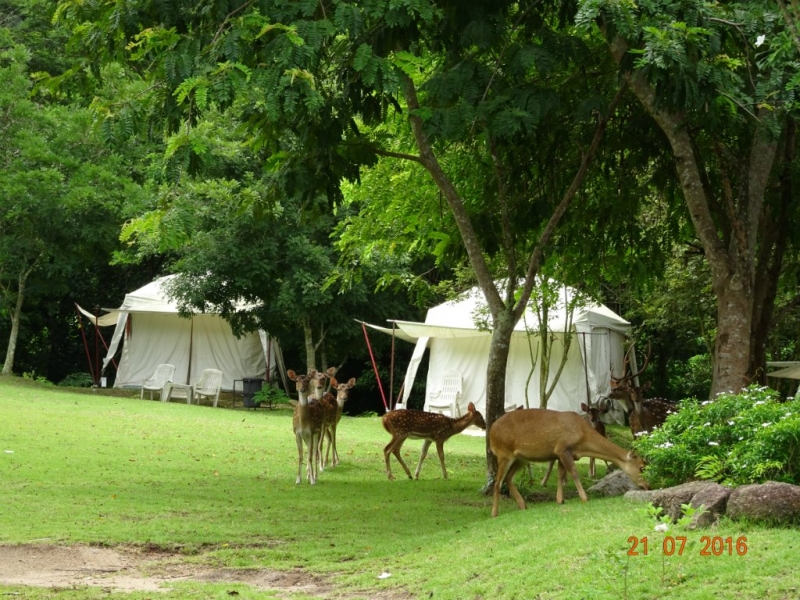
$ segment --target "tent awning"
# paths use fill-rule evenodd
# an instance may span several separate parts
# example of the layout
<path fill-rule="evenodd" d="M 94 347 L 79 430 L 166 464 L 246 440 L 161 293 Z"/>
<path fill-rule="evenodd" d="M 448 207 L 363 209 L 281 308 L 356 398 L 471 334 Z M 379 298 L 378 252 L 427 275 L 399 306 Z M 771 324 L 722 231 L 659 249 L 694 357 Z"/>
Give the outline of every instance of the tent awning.
<path fill-rule="evenodd" d="M 398 328 L 393 329 L 391 328 L 383 327 L 365 322 L 363 321 L 355 320 L 365 326 L 389 335 L 393 335 L 398 338 L 411 343 L 415 343 L 418 339 L 409 335 L 402 330 Z"/>
<path fill-rule="evenodd" d="M 774 372 L 767 373 L 767 377 L 785 378 L 792 379 L 796 379 L 800 380 L 800 363 L 796 362 L 790 362 L 777 363 L 768 363 L 768 366 L 784 366 L 786 367 Z M 792 366 L 785 366 L 790 365 Z"/>
<path fill-rule="evenodd" d="M 84 309 L 76 303 L 76 306 L 80 312 L 82 314 L 92 321 L 92 323 L 102 327 L 113 326 L 117 324 L 119 314 L 118 310 L 101 316 L 96 316 L 90 312 Z"/>

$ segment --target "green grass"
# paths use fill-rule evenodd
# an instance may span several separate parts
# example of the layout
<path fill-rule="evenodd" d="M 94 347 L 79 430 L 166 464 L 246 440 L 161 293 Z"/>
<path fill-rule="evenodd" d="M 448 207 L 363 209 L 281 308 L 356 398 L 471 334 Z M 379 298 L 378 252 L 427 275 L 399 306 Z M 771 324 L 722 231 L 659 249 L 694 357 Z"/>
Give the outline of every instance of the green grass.
<path fill-rule="evenodd" d="M 478 493 L 485 480 L 484 438 L 456 436 L 445 445 L 450 480 L 442 480 L 435 451 L 427 459 L 419 481 L 386 480 L 381 449 L 389 441 L 377 418 L 344 418 L 339 428 L 340 467 L 321 473 L 317 486 L 295 485 L 296 451 L 289 410 L 249 412 L 69 392 L 3 378 L 0 389 L 0 544 L 39 543 L 121 545 L 146 545 L 179 551 L 198 563 L 233 568 L 301 569 L 330 578 L 343 594 L 394 588 L 420 598 L 452 599 L 695 598 L 793 598 L 800 589 L 797 561 L 800 539 L 796 531 L 722 521 L 715 530 L 669 533 L 688 536 L 691 546 L 679 557 L 662 555 L 661 538 L 640 506 L 621 499 L 593 498 L 584 505 L 571 493 L 564 505 L 554 504 L 554 476 L 544 495 L 536 483 L 527 489 L 539 497 L 521 512 L 510 499 L 503 499 L 497 520 L 490 517 L 491 499 Z M 224 598 L 232 588 L 245 598 L 275 598 L 275 594 L 241 586 L 186 582 L 156 598 Z M 152 598 L 153 593 L 115 593 L 99 590 L 43 590 L 0 585 L 0 596 L 35 598 Z M 700 556 L 700 536 L 747 537 L 747 555 Z M 627 556 L 631 537 L 649 537 L 649 556 Z M 420 442 L 408 441 L 403 450 L 412 469 L 417 461 Z M 386 580 L 376 579 L 385 570 L 393 575 Z M 396 476 L 403 471 L 393 462 Z"/>

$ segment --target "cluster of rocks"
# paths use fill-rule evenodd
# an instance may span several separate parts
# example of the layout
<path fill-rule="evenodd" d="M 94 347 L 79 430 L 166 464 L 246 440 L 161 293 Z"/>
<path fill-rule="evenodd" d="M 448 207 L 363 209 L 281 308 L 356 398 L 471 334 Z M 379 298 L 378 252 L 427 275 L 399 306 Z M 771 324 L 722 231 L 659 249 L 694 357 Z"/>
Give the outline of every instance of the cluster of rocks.
<path fill-rule="evenodd" d="M 649 491 L 639 490 L 622 471 L 614 471 L 587 491 L 607 496 L 624 495 L 626 499 L 643 503 L 650 502 L 675 521 L 683 516 L 681 506 L 688 504 L 695 508 L 703 506 L 705 510 L 694 515 L 689 528 L 707 527 L 718 521 L 721 516 L 726 515 L 731 519 L 782 525 L 800 524 L 800 486 L 778 482 L 768 482 L 761 484 L 753 484 L 732 488 L 708 481 L 695 481 L 669 488 Z"/>

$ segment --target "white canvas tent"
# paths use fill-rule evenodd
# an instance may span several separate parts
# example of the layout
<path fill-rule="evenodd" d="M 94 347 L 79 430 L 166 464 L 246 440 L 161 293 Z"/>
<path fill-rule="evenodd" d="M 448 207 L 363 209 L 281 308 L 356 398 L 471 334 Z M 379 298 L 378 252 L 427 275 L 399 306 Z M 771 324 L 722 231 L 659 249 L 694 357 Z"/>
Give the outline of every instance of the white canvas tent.
<path fill-rule="evenodd" d="M 418 368 L 426 350 L 431 352 L 426 383 L 426 410 L 432 395 L 441 387 L 444 374 L 453 370 L 462 374 L 462 395 L 457 405 L 462 415 L 471 401 L 481 411 L 485 410 L 486 390 L 486 376 L 491 332 L 489 327 L 478 327 L 476 323 L 486 323 L 490 318 L 483 295 L 479 288 L 474 288 L 454 301 L 446 302 L 429 310 L 424 323 L 395 321 L 394 335 L 417 344 L 405 376 L 402 401 L 407 400 L 415 381 Z M 589 400 L 593 402 L 610 393 L 611 368 L 620 377 L 624 358 L 626 340 L 630 337 L 630 324 L 603 305 L 591 303 L 574 309 L 569 335 L 572 339 L 565 367 L 548 402 L 548 409 L 580 412 L 580 403 Z M 526 386 L 532 362 L 529 340 L 533 347 L 533 355 L 539 356 L 538 318 L 535 311 L 529 307 L 524 319 L 517 324 L 512 339 L 506 375 L 506 410 L 526 405 Z M 548 328 L 558 339 L 563 339 L 568 316 L 564 294 L 571 299 L 572 291 L 567 288 L 561 292 L 562 302 L 549 310 Z M 528 407 L 535 408 L 539 406 L 539 360 L 527 388 Z M 551 362 L 551 377 L 556 370 L 563 352 L 562 343 L 555 341 Z M 624 418 L 621 405 L 616 403 L 610 419 L 622 423 Z M 371 326 L 391 335 L 393 329 Z"/>
<path fill-rule="evenodd" d="M 127 294 L 121 306 L 97 319 L 99 326 L 115 324 L 116 328 L 103 363 L 103 370 L 116 354 L 120 344 L 124 340 L 114 387 L 141 386 L 143 381 L 152 376 L 157 365 L 167 363 L 176 366 L 174 382 L 189 384 L 196 382 L 205 368 L 219 369 L 223 374 L 222 390 L 232 390 L 234 380 L 265 377 L 269 360 L 271 374 L 274 370 L 279 349 L 275 341 L 268 338 L 265 332 L 251 333 L 237 339 L 226 320 L 216 314 L 204 313 L 185 318 L 179 316 L 177 303 L 167 296 L 164 285 L 175 276 L 166 276 Z M 95 318 L 81 309 L 94 323 Z"/>

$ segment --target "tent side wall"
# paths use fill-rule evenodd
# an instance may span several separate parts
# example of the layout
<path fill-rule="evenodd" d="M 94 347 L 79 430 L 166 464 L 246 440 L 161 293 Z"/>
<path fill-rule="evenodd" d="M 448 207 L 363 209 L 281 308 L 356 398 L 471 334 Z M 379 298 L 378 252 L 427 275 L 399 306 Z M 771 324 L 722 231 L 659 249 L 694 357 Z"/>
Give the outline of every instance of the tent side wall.
<path fill-rule="evenodd" d="M 189 367 L 189 347 L 191 336 L 191 322 L 187 319 L 178 318 L 173 314 L 149 313 L 128 314 L 128 332 L 124 337 L 122 353 L 114 384 L 114 388 L 141 386 L 144 380 L 152 376 L 158 364 L 167 363 L 175 366 L 175 383 L 184 383 Z"/>
<path fill-rule="evenodd" d="M 266 373 L 266 362 L 261 342 L 257 333 L 248 334 L 239 339 L 234 336 L 227 322 L 217 315 L 196 315 L 191 319 L 181 318 L 177 314 L 149 313 L 130 313 L 130 334 L 126 336 L 114 386 L 118 388 L 122 387 L 141 386 L 143 381 L 152 376 L 157 364 L 166 363 L 176 365 L 175 382 L 180 383 L 193 383 L 199 379 L 204 369 L 209 368 L 220 369 L 223 373 L 222 389 L 232 390 L 234 380 L 250 377 L 263 378 Z"/>
<path fill-rule="evenodd" d="M 434 392 L 441 387 L 441 375 L 448 371 L 456 370 L 462 374 L 462 398 L 459 404 L 461 414 L 465 413 L 469 403 L 473 402 L 478 410 L 485 412 L 487 380 L 486 382 L 490 338 L 487 334 L 465 338 L 432 338 L 430 344 L 430 361 L 426 385 L 427 393 Z M 526 383 L 531 367 L 531 355 L 525 335 L 515 335 L 512 339 L 506 376 L 506 411 L 521 405 L 536 409 L 540 404 L 540 367 L 538 363 L 528 384 L 526 402 Z M 580 411 L 580 403 L 586 401 L 586 383 L 578 336 L 573 335 L 567 361 L 548 403 L 548 409 Z M 557 340 L 553 345 L 551 363 L 551 379 L 563 356 L 563 346 Z M 532 337 L 534 357 L 540 354 L 538 337 Z"/>

